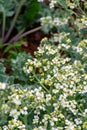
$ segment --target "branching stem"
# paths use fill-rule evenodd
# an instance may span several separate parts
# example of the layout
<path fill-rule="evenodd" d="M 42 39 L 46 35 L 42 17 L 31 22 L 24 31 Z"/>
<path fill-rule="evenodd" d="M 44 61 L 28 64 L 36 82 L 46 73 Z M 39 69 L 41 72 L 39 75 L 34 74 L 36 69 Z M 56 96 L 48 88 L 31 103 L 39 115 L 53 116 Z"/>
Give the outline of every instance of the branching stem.
<path fill-rule="evenodd" d="M 2 41 L 4 38 L 5 33 L 5 29 L 6 19 L 5 12 L 3 12 L 3 19 L 2 32 Z"/>
<path fill-rule="evenodd" d="M 9 42 L 9 43 L 13 43 L 28 35 L 35 32 L 40 30 L 41 28 L 41 26 L 40 26 L 36 28 L 28 31 L 19 35 L 14 36 Z"/>
<path fill-rule="evenodd" d="M 21 0 L 21 2 L 20 2 L 15 15 L 13 19 L 12 23 L 7 33 L 3 42 L 6 42 L 8 39 L 13 29 L 17 19 L 21 10 L 22 5 L 24 4 L 25 0 Z"/>

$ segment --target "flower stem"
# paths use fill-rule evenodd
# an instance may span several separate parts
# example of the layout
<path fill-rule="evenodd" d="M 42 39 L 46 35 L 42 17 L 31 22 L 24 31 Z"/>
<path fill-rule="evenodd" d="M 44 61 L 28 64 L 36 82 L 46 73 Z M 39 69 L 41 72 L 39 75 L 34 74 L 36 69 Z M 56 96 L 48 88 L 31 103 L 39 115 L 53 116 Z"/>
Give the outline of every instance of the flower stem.
<path fill-rule="evenodd" d="M 47 93 L 50 93 L 46 87 L 42 84 L 34 72 L 33 75 L 38 82 L 43 88 Z"/>

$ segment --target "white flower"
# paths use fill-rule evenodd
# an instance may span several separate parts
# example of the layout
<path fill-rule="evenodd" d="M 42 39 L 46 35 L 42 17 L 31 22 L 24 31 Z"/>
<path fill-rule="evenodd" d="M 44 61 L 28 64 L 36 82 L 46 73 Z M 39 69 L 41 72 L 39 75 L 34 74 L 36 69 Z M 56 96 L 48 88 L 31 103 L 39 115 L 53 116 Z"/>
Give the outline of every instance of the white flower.
<path fill-rule="evenodd" d="M 39 2 L 43 2 L 45 0 L 36 0 Z"/>
<path fill-rule="evenodd" d="M 51 94 L 46 94 L 46 100 L 47 102 L 51 100 L 52 97 Z"/>
<path fill-rule="evenodd" d="M 21 100 L 17 94 L 14 98 L 13 96 L 13 103 L 15 103 L 17 105 L 21 105 Z"/>
<path fill-rule="evenodd" d="M 10 116 L 11 116 L 16 119 L 18 119 L 18 118 L 20 114 L 20 112 L 15 109 L 12 109 L 10 112 Z"/>
<path fill-rule="evenodd" d="M 33 124 L 35 124 L 39 122 L 39 118 L 38 115 L 34 115 Z"/>
<path fill-rule="evenodd" d="M 87 93 L 87 86 L 84 86 L 84 89 L 80 92 L 84 94 L 85 93 Z"/>
<path fill-rule="evenodd" d="M 21 130 L 26 130 L 25 125 L 22 125 L 17 127 Z"/>
<path fill-rule="evenodd" d="M 87 113 L 87 109 L 85 109 L 85 113 Z"/>
<path fill-rule="evenodd" d="M 54 8 L 54 7 L 57 3 L 57 1 L 55 0 L 51 0 L 50 5 L 49 4 L 50 8 Z"/>
<path fill-rule="evenodd" d="M 6 83 L 0 83 L 0 89 L 4 89 L 2 90 L 6 89 Z"/>
<path fill-rule="evenodd" d="M 3 130 L 9 130 L 9 129 L 6 125 L 5 127 L 4 125 Z M 0 130 L 2 130 L 1 128 Z"/>
<path fill-rule="evenodd" d="M 82 120 L 79 118 L 75 119 L 76 126 L 77 125 L 82 124 Z"/>
<path fill-rule="evenodd" d="M 54 122 L 52 121 L 50 121 L 50 125 L 53 126 L 54 126 Z"/>
<path fill-rule="evenodd" d="M 24 108 L 20 110 L 20 113 L 24 115 L 27 115 L 28 114 L 27 109 L 29 108 L 25 107 Z"/>

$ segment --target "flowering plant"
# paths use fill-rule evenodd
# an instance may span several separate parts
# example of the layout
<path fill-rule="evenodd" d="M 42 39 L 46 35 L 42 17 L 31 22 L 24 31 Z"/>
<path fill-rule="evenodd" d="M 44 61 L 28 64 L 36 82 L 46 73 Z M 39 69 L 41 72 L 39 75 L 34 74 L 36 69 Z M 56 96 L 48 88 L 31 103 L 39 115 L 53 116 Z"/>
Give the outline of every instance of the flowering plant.
<path fill-rule="evenodd" d="M 87 130 L 87 73 L 87 40 L 86 35 L 81 34 L 82 29 L 85 29 L 87 24 L 86 20 L 87 20 L 85 13 L 80 20 L 79 16 L 74 20 L 69 23 L 73 23 L 72 28 L 68 30 L 69 18 L 68 21 L 65 17 L 70 18 L 75 8 L 79 7 L 77 0 L 71 2 L 67 0 L 63 2 L 64 1 L 58 0 L 50 0 L 49 5 L 53 13 L 57 6 L 61 9 L 61 13 L 65 11 L 65 14 L 63 18 L 58 12 L 59 17 L 57 19 L 57 14 L 53 15 L 53 17 L 49 16 L 41 18 L 42 25 L 45 29 L 53 29 L 55 26 L 57 30 L 54 34 L 52 30 L 51 30 L 51 34 L 50 38 L 46 38 L 42 39 L 41 43 L 37 50 L 34 54 L 34 57 L 29 57 L 23 68 L 23 70 L 29 80 L 29 85 L 27 88 L 16 85 L 9 85 L 4 83 L 0 83 L 0 130 Z M 83 8 L 78 8 L 83 14 Z M 43 2 L 42 0 L 38 0 L 38 2 Z M 82 1 L 86 6 L 86 2 Z M 74 14 L 77 16 L 75 11 Z M 69 13 L 68 11 L 69 8 Z M 17 62 L 18 64 L 18 59 Z"/>
<path fill-rule="evenodd" d="M 44 38 L 40 46 L 37 52 L 35 52 L 35 57 L 33 58 L 28 59 L 23 68 L 24 72 L 28 74 L 29 76 L 29 80 L 32 85 L 36 86 L 36 88 L 30 89 L 29 87 L 27 88 L 21 88 L 13 85 L 9 86 L 4 83 L 0 83 L 0 122 L 1 130 L 35 130 L 86 130 L 87 128 L 87 102 L 86 104 L 87 96 L 86 97 L 87 89 L 87 72 L 86 68 L 87 64 L 86 59 L 86 51 L 85 51 L 87 44 L 87 40 L 82 40 L 84 41 L 79 42 L 78 46 L 71 46 L 67 44 L 62 43 L 64 44 L 55 45 L 51 43 L 49 45 L 49 43 L 53 39 L 50 39 Z M 79 54 L 79 59 L 73 56 L 69 58 L 69 51 L 74 52 L 75 52 L 75 56 Z M 82 60 L 80 60 L 81 57 Z"/>

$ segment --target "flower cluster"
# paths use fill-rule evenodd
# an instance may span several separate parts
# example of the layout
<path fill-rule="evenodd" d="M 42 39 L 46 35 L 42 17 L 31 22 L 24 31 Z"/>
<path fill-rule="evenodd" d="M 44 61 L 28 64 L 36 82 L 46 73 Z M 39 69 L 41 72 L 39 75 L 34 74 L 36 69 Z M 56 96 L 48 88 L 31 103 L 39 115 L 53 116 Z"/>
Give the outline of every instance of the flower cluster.
<path fill-rule="evenodd" d="M 32 122 L 35 122 L 33 118 L 36 116 L 34 114 L 32 117 L 32 114 L 36 112 L 36 113 L 38 112 L 39 114 L 39 111 L 37 111 L 37 107 L 39 109 L 40 107 L 40 110 L 44 110 L 45 112 L 45 104 L 44 106 L 45 98 L 45 94 L 41 87 L 36 88 L 30 91 L 28 88 L 24 89 L 18 87 L 10 86 L 7 85 L 7 87 L 3 89 L 4 83 L 0 83 L 0 86 L 3 86 L 1 87 L 0 88 L 0 99 L 1 97 L 0 104 L 0 130 L 16 130 L 14 129 L 21 130 L 26 130 L 31 128 L 32 129 L 34 128 L 30 126 L 32 126 Z"/>
<path fill-rule="evenodd" d="M 14 129 L 21 130 L 78 130 L 87 129 L 87 95 L 86 97 L 87 91 L 87 53 L 86 55 L 87 49 L 87 40 L 85 39 L 79 42 L 78 45 L 72 45 L 70 39 L 68 39 L 69 34 L 61 33 L 60 36 L 64 35 L 61 37 L 60 42 L 64 39 L 66 39 L 66 44 L 62 43 L 57 45 L 53 44 L 52 43 L 54 38 L 50 38 L 49 41 L 46 37 L 42 40 L 40 45 L 35 53 L 35 56 L 27 60 L 23 69 L 25 73 L 27 73 L 29 77 L 30 83 L 35 87 L 33 88 L 21 88 L 13 85 L 9 86 L 4 83 L 0 83 L 0 130 L 16 130 Z M 57 37 L 57 34 L 53 36 Z M 72 56 L 69 55 L 72 54 Z"/>
<path fill-rule="evenodd" d="M 67 54 L 61 54 L 61 50 L 65 51 L 70 49 L 69 45 L 65 44 L 53 45 L 55 44 L 46 44 L 43 42 L 47 42 L 47 38 L 46 38 L 42 40 L 42 43 L 35 54 L 35 58 L 29 59 L 27 61 L 24 68 L 23 68 L 25 72 L 29 74 L 29 76 L 31 83 L 35 84 L 36 88 L 34 89 L 27 89 L 29 88 L 24 89 L 12 86 L 9 86 L 3 83 L 0 83 L 0 97 L 1 101 L 0 114 L 0 122 L 1 130 L 9 130 L 9 129 L 13 130 L 17 129 L 22 130 L 32 129 L 33 130 L 64 130 L 62 129 L 69 130 L 79 130 L 86 129 L 87 127 L 86 114 L 87 116 L 87 107 L 86 103 L 87 97 L 86 95 L 87 91 L 87 74 L 85 68 L 85 64 L 84 57 L 85 53 L 82 53 L 86 46 L 87 40 L 84 40 L 79 43 L 77 47 L 82 49 L 82 51 L 78 51 L 75 46 L 72 46 L 72 50 L 76 49 L 77 53 L 81 56 L 82 60 L 82 61 L 76 59 L 72 60 L 72 58 L 69 58 Z"/>
<path fill-rule="evenodd" d="M 52 10 L 53 16 L 49 15 L 41 18 L 41 23 L 44 29 L 55 29 L 51 33 L 51 35 L 49 39 L 45 37 L 41 42 L 40 46 L 38 47 L 36 52 L 34 53 L 34 57 L 30 57 L 25 64 L 23 70 L 29 80 L 29 86 L 25 87 L 26 86 L 10 85 L 4 83 L 0 83 L 0 130 L 86 130 L 87 128 L 87 70 L 87 39 L 85 35 L 81 35 L 81 30 L 87 27 L 87 18 L 85 14 L 80 18 L 79 17 L 80 13 L 74 11 L 78 7 L 80 3 L 82 3 L 86 6 L 87 2 L 80 0 L 79 4 L 78 0 L 65 0 L 66 1 L 60 0 L 49 0 L 49 6 Z M 63 12 L 64 16 L 63 18 L 60 12 Z M 43 0 L 38 0 L 38 2 L 43 2 Z M 73 17 L 73 10 L 75 15 Z M 67 16 L 65 12 L 67 11 Z M 59 15 L 57 16 L 58 11 Z M 69 13 L 68 11 L 67 9 L 69 9 Z M 56 9 L 56 13 L 54 13 Z M 77 16 L 78 13 L 78 18 Z"/>
<path fill-rule="evenodd" d="M 87 2 L 84 0 L 71 0 L 73 1 L 69 0 L 64 0 L 63 2 L 60 0 L 61 1 L 53 0 L 49 0 L 49 4 L 50 8 L 53 8 L 59 4 L 62 5 L 62 3 L 66 5 L 68 6 L 66 7 L 70 7 L 68 8 L 73 9 L 77 7 L 78 8 L 80 6 L 82 5 L 80 4 L 84 5 L 85 8 L 87 8 Z"/>
<path fill-rule="evenodd" d="M 45 12 L 44 10 L 42 16 L 40 20 L 42 27 L 43 31 L 47 33 L 51 31 L 52 33 L 52 29 L 53 31 L 55 27 L 58 33 L 62 31 L 65 31 L 65 27 L 67 32 L 67 28 L 71 27 L 73 32 L 74 30 L 76 34 L 77 31 L 78 35 L 82 29 L 86 29 L 87 27 L 87 17 L 86 12 L 87 6 L 87 2 L 82 0 L 83 1 L 79 0 L 71 0 L 73 1 L 69 0 L 49 0 L 49 8 L 47 8 L 47 14 L 45 9 Z M 71 31 L 69 30 L 68 30 L 69 32 Z"/>
<path fill-rule="evenodd" d="M 45 100 L 44 99 L 45 103 L 41 105 L 44 106 L 43 112 L 41 111 L 40 113 L 40 108 L 37 107 L 37 113 L 35 110 L 35 114 L 33 122 L 35 126 L 34 130 L 42 129 L 43 130 L 64 130 L 62 129 L 69 130 L 80 130 L 85 129 L 87 128 L 86 123 L 86 113 L 87 107 L 86 103 L 87 97 L 86 95 L 87 91 L 87 73 L 86 69 L 87 65 L 86 61 L 87 59 L 86 55 L 87 47 L 87 40 L 85 39 L 79 42 L 78 46 L 72 45 L 71 47 L 70 39 L 66 39 L 68 44 L 64 44 L 64 43 L 58 45 L 50 44 L 45 44 L 46 41 L 47 43 L 47 38 L 42 39 L 42 43 L 35 54 L 35 58 L 26 63 L 24 69 L 25 73 L 27 73 L 27 71 L 30 67 L 32 63 L 33 69 L 32 71 L 28 71 L 29 76 L 32 80 L 32 82 L 42 86 L 43 90 L 45 90 L 47 94 L 46 93 Z M 69 57 L 69 52 L 73 54 L 72 57 Z M 35 61 L 37 61 L 36 65 L 35 66 Z M 84 59 L 85 56 L 85 61 Z"/>

